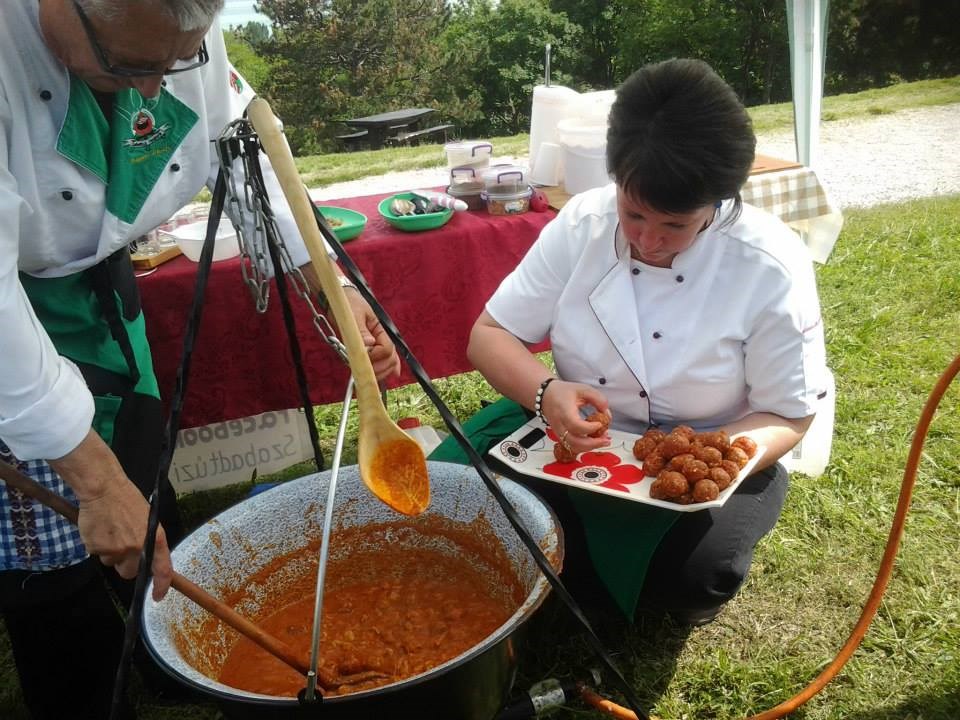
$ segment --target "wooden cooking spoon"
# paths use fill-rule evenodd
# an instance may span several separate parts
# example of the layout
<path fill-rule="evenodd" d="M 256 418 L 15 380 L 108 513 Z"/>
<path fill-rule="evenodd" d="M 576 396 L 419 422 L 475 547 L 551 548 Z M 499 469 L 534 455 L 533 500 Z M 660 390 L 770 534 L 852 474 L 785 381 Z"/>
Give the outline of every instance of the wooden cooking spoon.
<path fill-rule="evenodd" d="M 298 653 L 284 641 L 267 633 L 252 622 L 187 578 L 174 571 L 171 586 L 192 601 L 259 646 L 279 659 L 302 675 L 308 676 L 310 664 L 307 657 Z M 49 490 L 11 465 L 0 461 L 0 478 L 9 486 L 60 514 L 76 525 L 78 521 L 78 508 L 63 497 Z M 388 677 L 382 673 L 373 670 L 341 675 L 332 675 L 318 667 L 317 674 L 317 685 L 324 690 L 333 690 L 339 687 Z"/>
<path fill-rule="evenodd" d="M 322 239 L 307 193 L 295 166 L 293 156 L 268 103 L 261 98 L 255 98 L 248 107 L 248 115 L 270 160 L 309 254 L 346 347 L 350 367 L 355 380 L 359 417 L 358 461 L 361 478 L 371 492 L 393 509 L 408 515 L 418 515 L 428 507 L 430 496 L 429 480 L 424 455 L 420 446 L 392 421 L 383 405 L 375 376 L 363 341 Z"/>

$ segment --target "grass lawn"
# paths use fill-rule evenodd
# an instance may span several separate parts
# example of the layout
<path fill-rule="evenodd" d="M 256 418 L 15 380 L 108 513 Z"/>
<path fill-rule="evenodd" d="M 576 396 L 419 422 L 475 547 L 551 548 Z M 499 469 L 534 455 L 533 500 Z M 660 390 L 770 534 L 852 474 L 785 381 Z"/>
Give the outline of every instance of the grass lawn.
<path fill-rule="evenodd" d="M 593 617 L 603 639 L 650 712 L 666 720 L 740 718 L 768 709 L 799 691 L 828 664 L 854 624 L 873 581 L 895 505 L 913 429 L 930 388 L 960 348 L 960 195 L 847 211 L 845 225 L 828 264 L 817 267 L 830 364 L 836 377 L 838 397 L 832 458 L 822 478 L 794 477 L 780 523 L 759 546 L 748 584 L 713 624 L 687 632 L 656 616 L 642 616 L 632 625 L 616 617 Z M 808 720 L 954 720 L 960 716 L 960 381 L 949 390 L 932 425 L 894 574 L 879 612 L 864 641 L 839 677 L 792 717 Z M 531 624 L 529 642 L 520 653 L 519 689 L 547 677 L 576 677 L 597 663 L 562 607 L 548 602 Z M 438 390 L 462 420 L 496 395 L 476 373 L 437 381 Z M 7 640 L 0 630 L 0 719 L 25 720 Z M 163 706 L 139 690 L 140 717 L 146 720 L 215 720 L 220 714 L 208 705 Z M 247 494 L 244 486 L 184 498 L 184 508 L 191 523 L 199 523 Z M 418 387 L 391 391 L 387 408 L 395 418 L 413 414 L 440 427 L 439 417 Z M 328 458 L 341 407 L 332 404 L 316 410 Z M 904 99 L 850 97 L 836 112 L 866 112 Z M 549 715 L 561 719 L 606 717 L 576 706 Z M 960 100 L 956 79 L 927 90 Z M 355 417 L 349 432 L 346 462 L 355 457 Z M 302 465 L 284 473 L 291 478 L 307 471 Z"/>

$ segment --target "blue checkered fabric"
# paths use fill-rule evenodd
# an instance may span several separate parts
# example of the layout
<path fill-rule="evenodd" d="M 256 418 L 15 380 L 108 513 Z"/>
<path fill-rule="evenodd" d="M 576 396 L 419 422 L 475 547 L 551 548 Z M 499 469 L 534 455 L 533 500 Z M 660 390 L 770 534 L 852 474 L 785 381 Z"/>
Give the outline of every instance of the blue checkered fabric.
<path fill-rule="evenodd" d="M 0 570 L 24 570 L 41 571 L 64 567 L 77 563 L 88 556 L 76 526 L 52 510 L 10 488 L 0 480 Z M 73 492 L 44 460 L 21 461 L 14 456 L 4 443 L 0 440 L 0 460 L 12 465 L 47 488 L 76 504 L 77 500 Z"/>

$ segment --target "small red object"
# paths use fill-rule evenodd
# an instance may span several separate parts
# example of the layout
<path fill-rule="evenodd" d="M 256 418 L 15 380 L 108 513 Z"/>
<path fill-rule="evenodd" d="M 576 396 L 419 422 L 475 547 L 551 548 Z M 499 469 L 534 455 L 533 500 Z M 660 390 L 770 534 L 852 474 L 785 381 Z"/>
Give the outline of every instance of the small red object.
<path fill-rule="evenodd" d="M 545 212 L 549 207 L 549 202 L 545 194 L 540 190 L 534 190 L 529 202 L 530 209 L 535 212 Z"/>
<path fill-rule="evenodd" d="M 412 417 L 406 417 L 397 421 L 397 426 L 404 430 L 410 429 L 421 426 L 420 418 Z"/>

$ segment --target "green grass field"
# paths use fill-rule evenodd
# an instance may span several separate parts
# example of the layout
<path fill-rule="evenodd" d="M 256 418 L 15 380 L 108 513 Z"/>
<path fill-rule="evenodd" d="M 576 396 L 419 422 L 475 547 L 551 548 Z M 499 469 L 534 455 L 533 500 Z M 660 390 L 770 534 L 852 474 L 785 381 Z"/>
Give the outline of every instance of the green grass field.
<path fill-rule="evenodd" d="M 759 547 L 747 586 L 713 624 L 687 632 L 659 617 L 641 615 L 633 626 L 615 617 L 593 617 L 604 640 L 651 713 L 666 720 L 740 718 L 768 709 L 799 691 L 827 665 L 850 632 L 870 589 L 886 540 L 914 428 L 929 391 L 960 348 L 960 195 L 846 211 L 844 228 L 828 263 L 817 268 L 830 363 L 838 385 L 832 460 L 822 478 L 794 477 L 781 521 Z M 863 643 L 837 679 L 792 717 L 808 720 L 956 720 L 960 710 L 960 381 L 950 388 L 930 429 L 900 554 L 881 608 Z M 519 689 L 546 677 L 578 677 L 597 663 L 563 608 L 548 602 L 531 625 L 528 644 L 521 650 Z M 868 92 L 826 105 L 825 112 L 867 114 L 873 109 L 960 101 L 960 86 L 956 79 L 919 88 L 900 86 L 887 94 Z M 437 388 L 459 418 L 465 419 L 495 394 L 475 372 L 438 381 Z M 135 687 L 145 720 L 214 720 L 220 713 L 206 704 L 166 707 Z M 25 719 L 6 638 L 0 633 L 0 718 Z M 247 494 L 248 485 L 184 498 L 184 510 L 193 524 L 201 522 Z M 394 417 L 414 415 L 440 427 L 439 417 L 418 386 L 390 392 L 387 408 Z M 330 458 L 340 407 L 334 404 L 317 410 L 325 453 Z M 559 719 L 605 717 L 576 705 L 549 715 Z M 355 457 L 355 418 L 348 432 L 346 462 Z M 349 165 L 365 153 L 329 157 Z M 273 479 L 297 476 L 308 469 L 300 465 Z M 517 137 L 517 147 L 525 147 L 526 137 Z"/>

